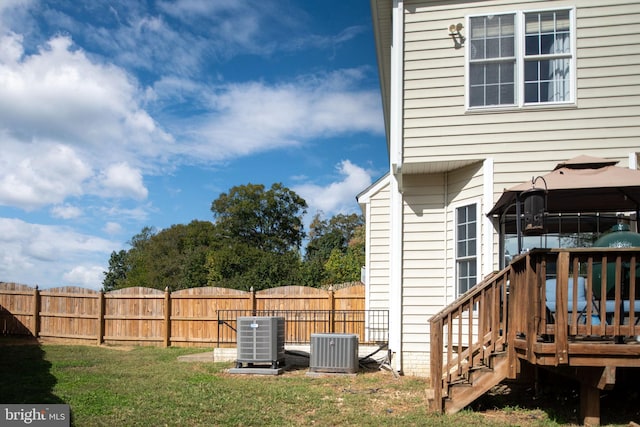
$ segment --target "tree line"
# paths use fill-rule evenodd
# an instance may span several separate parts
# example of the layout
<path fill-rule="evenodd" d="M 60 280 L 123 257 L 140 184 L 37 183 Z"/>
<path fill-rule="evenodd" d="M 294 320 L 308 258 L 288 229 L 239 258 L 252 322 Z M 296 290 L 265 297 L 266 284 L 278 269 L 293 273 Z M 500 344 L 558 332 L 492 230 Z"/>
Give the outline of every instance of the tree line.
<path fill-rule="evenodd" d="M 227 193 L 223 193 L 211 203 L 212 221 L 195 220 L 187 224 L 177 224 L 159 231 L 153 227 L 146 226 L 129 240 L 129 250 L 113 251 L 110 256 L 108 270 L 104 272 L 103 289 L 107 291 L 136 286 L 175 290 L 194 287 L 211 286 L 248 290 L 252 287 L 256 290 L 288 285 L 319 286 L 360 280 L 360 268 L 364 263 L 364 243 L 365 229 L 363 215 L 336 215 L 328 219 L 317 213 L 309 225 L 309 234 L 304 231 L 303 219 L 308 206 L 304 199 L 280 183 L 275 183 L 268 189 L 258 183 L 232 187 Z"/>

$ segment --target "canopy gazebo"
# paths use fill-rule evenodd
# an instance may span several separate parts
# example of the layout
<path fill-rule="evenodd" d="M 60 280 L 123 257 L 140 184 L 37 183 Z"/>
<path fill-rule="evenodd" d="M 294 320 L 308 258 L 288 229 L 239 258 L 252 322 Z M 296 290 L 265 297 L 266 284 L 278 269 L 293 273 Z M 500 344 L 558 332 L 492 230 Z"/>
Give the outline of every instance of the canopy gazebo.
<path fill-rule="evenodd" d="M 552 212 L 572 212 L 605 210 L 610 211 L 633 211 L 638 212 L 640 208 L 640 171 L 616 166 L 618 162 L 604 159 L 586 156 L 579 156 L 558 165 L 549 173 L 540 177 L 546 185 L 548 196 L 547 211 Z M 500 215 L 511 208 L 521 193 L 531 189 L 535 184 L 531 182 L 525 182 L 505 190 L 488 215 Z"/>
<path fill-rule="evenodd" d="M 634 212 L 637 219 L 640 211 L 640 171 L 618 166 L 616 161 L 582 155 L 559 164 L 552 171 L 542 176 L 535 177 L 531 180 L 506 189 L 488 214 L 489 216 L 498 217 L 502 221 L 506 214 L 515 214 L 517 218 L 521 218 L 521 210 L 523 198 L 536 189 L 545 195 L 544 215 L 553 214 L 590 212 Z M 518 240 L 518 253 L 520 253 L 521 221 L 516 221 Z"/>

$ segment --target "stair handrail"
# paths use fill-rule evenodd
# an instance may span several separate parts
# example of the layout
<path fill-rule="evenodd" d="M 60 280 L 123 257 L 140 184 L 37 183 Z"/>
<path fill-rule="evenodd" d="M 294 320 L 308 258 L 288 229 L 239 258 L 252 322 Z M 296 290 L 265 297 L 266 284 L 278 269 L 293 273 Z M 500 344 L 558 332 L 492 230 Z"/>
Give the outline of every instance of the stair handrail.
<path fill-rule="evenodd" d="M 513 271 L 512 264 L 501 271 L 491 273 L 448 306 L 430 318 L 430 333 L 431 385 L 433 389 L 433 405 L 432 410 L 443 412 L 443 398 L 448 392 L 449 384 L 463 380 L 475 368 L 488 364 L 491 356 L 504 350 L 507 336 L 507 300 L 509 284 Z M 455 337 L 458 341 L 454 347 Z M 447 337 L 445 347 L 445 332 Z M 467 338 L 466 345 L 463 337 Z"/>

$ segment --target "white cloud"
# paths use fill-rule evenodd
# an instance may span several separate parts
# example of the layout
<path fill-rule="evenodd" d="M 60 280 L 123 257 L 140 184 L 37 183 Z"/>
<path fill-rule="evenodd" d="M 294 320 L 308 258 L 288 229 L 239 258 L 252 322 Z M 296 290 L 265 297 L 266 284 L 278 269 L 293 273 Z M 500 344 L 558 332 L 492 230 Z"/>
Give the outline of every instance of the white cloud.
<path fill-rule="evenodd" d="M 25 56 L 22 46 L 22 37 L 13 33 L 0 35 L 0 142 L 2 149 L 0 160 L 0 204 L 30 210 L 51 204 L 60 205 L 70 196 L 81 196 L 95 189 L 95 179 L 101 180 L 108 196 L 147 198 L 148 192 L 142 182 L 140 167 L 154 168 L 155 161 L 165 162 L 172 138 L 158 127 L 153 119 L 141 106 L 148 93 L 139 87 L 133 78 L 121 68 L 92 60 L 82 50 L 75 48 L 70 37 L 56 36 L 34 53 Z M 65 215 L 58 207 L 53 213 Z M 97 170 L 104 170 L 103 175 L 95 176 Z"/>
<path fill-rule="evenodd" d="M 63 274 L 63 279 L 71 284 L 80 286 L 86 288 L 97 290 L 101 290 L 104 277 L 105 266 L 87 266 L 81 265 L 73 268 L 69 271 Z"/>
<path fill-rule="evenodd" d="M 13 34 L 1 39 L 0 74 L 0 129 L 4 129 L 17 141 L 37 144 L 43 141 L 52 141 L 72 147 L 96 163 L 122 160 L 133 154 L 153 157 L 158 154 L 158 142 L 167 143 L 171 139 L 158 128 L 154 120 L 140 105 L 146 93 L 128 73 L 119 67 L 91 60 L 84 51 L 75 47 L 70 37 L 58 36 L 51 39 L 35 53 L 26 56 L 22 54 L 21 39 Z"/>
<path fill-rule="evenodd" d="M 67 204 L 55 206 L 51 209 L 51 215 L 56 218 L 68 219 L 72 219 L 77 218 L 81 216 L 83 212 L 81 208 Z"/>
<path fill-rule="evenodd" d="M 296 186 L 292 189 L 307 201 L 311 213 L 320 211 L 329 216 L 339 213 L 350 213 L 354 211 L 356 205 L 355 200 L 356 195 L 369 186 L 372 182 L 371 172 L 352 163 L 348 160 L 344 160 L 336 167 L 343 180 L 332 182 L 326 186 L 322 186 L 314 184 L 305 184 Z"/>
<path fill-rule="evenodd" d="M 193 26 L 193 22 L 198 22 L 205 30 L 201 31 L 200 36 L 190 41 L 197 51 L 213 51 L 217 56 L 228 57 L 235 55 L 239 52 L 263 55 L 270 55 L 277 47 L 270 37 L 279 32 L 290 32 L 293 26 L 301 25 L 292 17 L 297 14 L 296 9 L 289 6 L 288 13 L 282 13 L 280 3 L 263 0 L 258 1 L 242 0 L 227 2 L 204 0 L 180 0 L 171 2 L 163 1 L 158 3 L 158 7 L 173 18 L 179 19 L 183 24 Z"/>
<path fill-rule="evenodd" d="M 100 208 L 100 212 L 105 215 L 112 218 L 117 218 L 120 220 L 132 220 L 138 222 L 142 222 L 146 221 L 149 217 L 149 213 L 152 209 L 150 204 L 146 204 L 132 208 L 123 207 L 118 205 L 105 206 Z"/>
<path fill-rule="evenodd" d="M 23 14 L 28 14 L 28 7 L 36 1 L 34 0 L 2 0 L 0 3 L 0 33 L 7 31 L 6 29 L 10 28 L 12 24 L 23 19 Z"/>
<path fill-rule="evenodd" d="M 113 235 L 118 234 L 122 232 L 122 227 L 119 223 L 108 221 L 105 225 L 103 229 L 103 231 L 107 233 L 108 234 Z"/>
<path fill-rule="evenodd" d="M 49 204 L 61 203 L 66 197 L 82 194 L 82 185 L 91 175 L 90 167 L 84 162 L 72 148 L 60 144 L 36 143 L 21 143 L 5 139 L 3 143 L 3 152 L 0 158 L 0 205 L 16 206 L 25 209 L 32 209 Z"/>
<path fill-rule="evenodd" d="M 131 167 L 125 162 L 110 165 L 100 177 L 100 181 L 101 186 L 104 190 L 104 195 L 112 197 L 130 197 L 141 200 L 148 196 L 148 189 L 144 186 L 141 171 Z"/>
<path fill-rule="evenodd" d="M 198 124 L 192 135 L 194 142 L 187 147 L 189 153 L 202 159 L 219 160 L 303 143 L 315 138 L 330 137 L 347 133 L 364 132 L 378 134 L 384 132 L 378 92 L 373 91 L 352 89 L 362 74 L 356 70 L 346 70 L 332 74 L 319 76 L 306 76 L 295 82 L 270 86 L 261 82 L 230 84 L 209 95 L 211 113 Z"/>
<path fill-rule="evenodd" d="M 46 287 L 64 285 L 58 282 L 65 272 L 69 272 L 78 265 L 84 265 L 88 262 L 97 265 L 107 259 L 109 255 L 119 244 L 102 238 L 77 232 L 67 227 L 33 224 L 18 219 L 6 218 L 0 218 L 0 276 L 0 280 L 9 281 L 17 281 L 31 285 L 37 284 Z"/>

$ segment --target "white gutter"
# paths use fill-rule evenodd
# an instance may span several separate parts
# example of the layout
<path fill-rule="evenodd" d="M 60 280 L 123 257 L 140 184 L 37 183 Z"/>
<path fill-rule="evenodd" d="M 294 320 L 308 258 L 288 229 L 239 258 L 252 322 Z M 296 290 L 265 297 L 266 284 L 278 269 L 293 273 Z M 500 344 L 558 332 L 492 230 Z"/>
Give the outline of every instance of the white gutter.
<path fill-rule="evenodd" d="M 392 174 L 400 174 L 402 169 L 403 159 L 403 93 L 404 29 L 404 15 L 403 0 L 394 0 L 392 19 L 392 34 L 390 75 L 390 161 Z"/>

